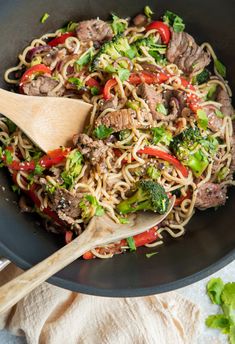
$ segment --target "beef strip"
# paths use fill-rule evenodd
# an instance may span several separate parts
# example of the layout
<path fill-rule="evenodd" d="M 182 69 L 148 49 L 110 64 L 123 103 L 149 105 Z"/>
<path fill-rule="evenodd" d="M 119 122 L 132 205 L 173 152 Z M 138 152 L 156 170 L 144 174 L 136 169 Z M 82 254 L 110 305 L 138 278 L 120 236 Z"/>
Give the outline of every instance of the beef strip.
<path fill-rule="evenodd" d="M 136 113 L 134 110 L 130 109 L 123 109 L 108 113 L 103 116 L 98 117 L 97 121 L 96 122 L 96 126 L 103 125 L 104 125 L 111 128 L 116 132 L 120 131 L 124 129 L 131 129 L 135 127 L 137 127 L 137 120 Z"/>
<path fill-rule="evenodd" d="M 223 120 L 217 116 L 214 109 L 209 107 L 205 107 L 204 109 L 208 118 L 208 128 L 213 132 L 217 132 L 221 129 L 223 122 Z M 221 132 L 220 137 L 223 138 L 224 136 L 224 132 Z"/>
<path fill-rule="evenodd" d="M 66 55 L 66 48 L 65 50 L 64 48 L 60 50 L 56 49 L 51 50 L 51 52 L 44 56 L 42 61 L 45 65 L 50 67 L 53 70 L 56 66 L 59 61 L 60 63 L 62 59 L 63 60 Z"/>
<path fill-rule="evenodd" d="M 133 24 L 138 27 L 145 26 L 146 26 L 148 22 L 148 18 L 143 14 L 140 14 L 136 15 L 133 19 Z"/>
<path fill-rule="evenodd" d="M 79 204 L 84 195 L 83 193 L 76 193 L 74 194 L 67 190 L 63 188 L 59 188 L 50 196 L 52 204 L 52 209 L 57 212 L 60 217 L 60 218 L 65 219 L 65 217 L 69 217 L 70 218 L 75 219 L 79 217 L 81 213 L 81 209 L 79 208 Z"/>
<path fill-rule="evenodd" d="M 123 108 L 106 114 L 99 117 L 96 121 L 96 126 L 103 125 L 107 127 L 111 128 L 115 131 L 113 132 L 118 132 L 122 130 L 127 129 L 138 128 L 136 129 L 146 128 L 152 125 L 153 119 L 153 117 L 151 113 L 145 110 L 141 110 L 139 114 L 140 118 L 137 117 L 137 112 L 131 109 L 127 109 Z"/>
<path fill-rule="evenodd" d="M 228 94 L 223 88 L 219 86 L 217 89 L 216 100 L 218 102 L 222 104 L 222 106 L 220 110 L 225 116 L 231 116 L 234 114 L 234 110 L 232 104 L 231 105 L 231 100 Z"/>
<path fill-rule="evenodd" d="M 92 41 L 96 43 L 107 41 L 113 38 L 113 34 L 112 30 L 109 24 L 101 20 L 97 19 L 93 19 L 91 20 L 83 21 L 79 23 L 76 29 L 76 34 L 78 38 L 81 42 L 87 42 Z"/>
<path fill-rule="evenodd" d="M 101 112 L 109 108 L 116 109 L 118 105 L 118 100 L 117 96 L 115 96 L 110 99 L 105 101 L 100 102 L 100 112 Z"/>
<path fill-rule="evenodd" d="M 181 108 L 181 102 L 184 101 L 180 98 L 178 101 L 179 93 L 180 92 L 165 92 L 164 98 L 163 99 L 161 94 L 160 94 L 150 85 L 143 83 L 138 86 L 137 93 L 145 100 L 148 105 L 151 112 L 154 120 L 168 121 L 175 120 L 180 114 L 182 110 L 183 106 Z M 161 113 L 156 110 L 156 105 L 163 102 L 168 109 L 168 115 L 165 115 Z"/>
<path fill-rule="evenodd" d="M 74 137 L 74 144 L 76 144 L 79 150 L 84 157 L 85 159 L 89 160 L 92 165 L 95 166 L 98 164 L 102 172 L 106 171 L 106 164 L 105 160 L 107 156 L 109 150 L 112 154 L 112 150 L 107 146 L 105 144 L 102 140 L 94 140 L 87 135 L 85 134 L 79 134 Z"/>
<path fill-rule="evenodd" d="M 186 74 L 191 74 L 192 72 L 196 72 L 202 69 L 210 63 L 210 57 L 208 53 L 204 51 L 201 47 L 197 45 L 193 37 L 185 32 L 181 32 L 177 33 L 171 30 L 172 35 L 171 36 L 171 40 L 167 48 L 166 56 L 169 62 L 174 63 Z"/>
<path fill-rule="evenodd" d="M 226 201 L 227 187 L 225 186 L 221 186 L 220 184 L 216 184 L 211 182 L 207 182 L 198 188 L 198 191 L 196 199 L 195 207 L 202 210 L 213 207 L 224 205 Z"/>
<path fill-rule="evenodd" d="M 42 75 L 33 80 L 22 85 L 23 90 L 24 94 L 32 96 L 62 96 L 64 92 L 64 88 L 63 87 L 56 92 L 54 94 L 53 90 L 59 83 L 59 81 L 47 76 Z"/>

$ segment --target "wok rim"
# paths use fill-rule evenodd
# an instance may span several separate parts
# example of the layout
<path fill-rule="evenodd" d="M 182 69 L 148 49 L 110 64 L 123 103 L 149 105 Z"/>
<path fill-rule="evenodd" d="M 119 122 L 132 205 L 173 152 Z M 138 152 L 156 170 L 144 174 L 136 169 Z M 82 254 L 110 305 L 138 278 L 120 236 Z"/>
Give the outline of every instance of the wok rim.
<path fill-rule="evenodd" d="M 76 292 L 78 292 L 89 295 L 107 297 L 138 297 L 151 295 L 164 293 L 179 289 L 193 284 L 209 276 L 223 268 L 227 265 L 235 260 L 235 248 L 224 256 L 215 262 L 211 264 L 205 268 L 195 273 L 174 281 L 165 283 L 152 287 L 130 288 L 122 288 L 117 289 L 109 288 L 108 289 L 95 287 L 89 285 L 83 284 L 59 277 L 55 275 L 49 278 L 46 282 L 61 288 L 67 289 Z M 30 269 L 33 265 L 21 258 L 1 243 L 0 244 L 0 249 L 1 253 L 13 263 L 25 271 L 26 270 Z"/>

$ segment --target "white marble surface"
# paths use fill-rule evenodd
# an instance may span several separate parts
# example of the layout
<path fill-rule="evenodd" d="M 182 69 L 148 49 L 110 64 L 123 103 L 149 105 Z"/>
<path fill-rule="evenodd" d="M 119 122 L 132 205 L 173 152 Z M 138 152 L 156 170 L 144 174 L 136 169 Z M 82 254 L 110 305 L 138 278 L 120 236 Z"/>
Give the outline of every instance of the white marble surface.
<path fill-rule="evenodd" d="M 216 330 L 211 330 L 207 328 L 204 324 L 206 317 L 211 314 L 215 314 L 219 308 L 215 305 L 211 304 L 205 292 L 205 287 L 208 280 L 212 277 L 221 277 L 224 282 L 230 282 L 235 281 L 235 260 L 233 262 L 209 277 L 206 278 L 189 286 L 179 289 L 178 292 L 187 298 L 195 303 L 200 307 L 201 311 L 201 317 L 200 324 L 201 330 L 198 336 L 198 344 L 224 344 L 228 343 L 226 336 L 221 334 Z M 0 344 L 26 344 L 26 340 L 22 337 L 18 337 L 12 336 L 6 331 L 0 331 Z M 190 344 L 190 341 L 186 344 Z"/>

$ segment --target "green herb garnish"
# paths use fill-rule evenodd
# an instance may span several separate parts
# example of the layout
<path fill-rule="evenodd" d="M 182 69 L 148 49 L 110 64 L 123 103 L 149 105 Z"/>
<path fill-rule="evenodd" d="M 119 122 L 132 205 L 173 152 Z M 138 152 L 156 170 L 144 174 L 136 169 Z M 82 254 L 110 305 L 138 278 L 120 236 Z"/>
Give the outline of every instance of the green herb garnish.
<path fill-rule="evenodd" d="M 74 149 L 74 150 L 70 152 L 66 159 L 66 170 L 61 173 L 61 176 L 64 181 L 64 187 L 69 188 L 73 187 L 74 184 L 76 180 L 79 176 L 81 172 L 82 168 L 83 158 L 82 154 L 76 149 Z"/>
<path fill-rule="evenodd" d="M 146 256 L 148 258 L 150 258 L 155 255 L 159 253 L 157 252 L 153 252 L 151 253 L 147 253 Z"/>
<path fill-rule="evenodd" d="M 176 14 L 170 11 L 166 11 L 163 17 L 163 20 L 167 25 L 172 26 L 174 31 L 178 33 L 184 31 L 185 27 L 185 25 L 182 18 L 180 17 Z"/>
<path fill-rule="evenodd" d="M 85 53 L 80 56 L 78 60 L 75 61 L 75 65 L 77 70 L 80 71 L 84 65 L 86 65 L 90 63 L 91 62 L 94 55 L 94 48 L 92 47 L 88 49 Z"/>
<path fill-rule="evenodd" d="M 235 311 L 234 313 L 235 307 L 235 282 L 229 283 L 224 284 L 220 278 L 212 278 L 207 285 L 207 293 L 213 303 L 221 307 L 222 313 L 208 316 L 205 322 L 208 327 L 213 328 L 220 330 L 222 334 L 227 334 L 231 344 L 235 344 Z"/>
<path fill-rule="evenodd" d="M 41 23 L 45 23 L 47 19 L 48 19 L 50 15 L 48 13 L 44 13 L 43 17 L 42 15 L 40 22 L 41 20 Z"/>
<path fill-rule="evenodd" d="M 7 165 L 11 165 L 13 161 L 13 157 L 11 152 L 9 150 L 5 150 L 5 154 L 6 160 Z"/>
<path fill-rule="evenodd" d="M 118 69 L 118 76 L 122 82 L 123 82 L 128 79 L 130 75 L 130 71 L 128 69 L 120 68 L 122 69 Z"/>
<path fill-rule="evenodd" d="M 147 18 L 151 19 L 151 18 L 154 13 L 149 6 L 145 6 L 144 10 L 144 14 L 148 17 Z"/>
<path fill-rule="evenodd" d="M 206 130 L 208 126 L 208 118 L 204 110 L 199 109 L 198 111 L 197 109 L 197 118 L 198 126 L 203 129 Z"/>
<path fill-rule="evenodd" d="M 104 125 L 100 125 L 96 128 L 95 128 L 93 132 L 94 136 L 101 140 L 104 139 L 108 138 L 113 132 L 113 129 L 111 128 L 109 128 Z"/>
<path fill-rule="evenodd" d="M 130 237 L 126 239 L 127 242 L 130 249 L 130 251 L 136 251 L 136 247 L 135 242 L 133 238 L 134 237 Z"/>
<path fill-rule="evenodd" d="M 168 113 L 166 108 L 165 107 L 162 103 L 158 103 L 156 106 L 156 111 L 161 113 L 165 115 L 167 115 L 167 113 Z"/>
<path fill-rule="evenodd" d="M 223 63 L 216 58 L 214 61 L 215 68 L 218 73 L 224 78 L 226 77 L 226 68 Z"/>
<path fill-rule="evenodd" d="M 80 78 L 72 77 L 70 78 L 68 78 L 68 82 L 76 86 L 78 90 L 82 88 L 83 86 L 84 88 L 84 83 Z"/>

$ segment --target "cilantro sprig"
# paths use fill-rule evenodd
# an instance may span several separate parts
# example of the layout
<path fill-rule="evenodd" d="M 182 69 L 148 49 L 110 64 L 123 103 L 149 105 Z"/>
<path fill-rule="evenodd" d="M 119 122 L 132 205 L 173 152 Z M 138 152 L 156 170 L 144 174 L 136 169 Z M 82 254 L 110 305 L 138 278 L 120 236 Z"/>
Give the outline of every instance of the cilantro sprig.
<path fill-rule="evenodd" d="M 235 344 L 235 282 L 232 282 L 224 284 L 221 278 L 212 278 L 207 285 L 207 293 L 212 302 L 213 303 L 221 307 L 222 313 L 208 316 L 205 322 L 208 327 L 213 328 L 220 330 L 222 334 L 227 334 L 229 339 L 230 344 Z"/>

